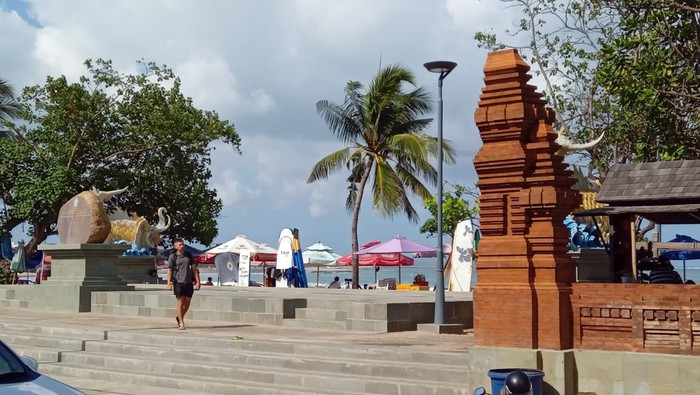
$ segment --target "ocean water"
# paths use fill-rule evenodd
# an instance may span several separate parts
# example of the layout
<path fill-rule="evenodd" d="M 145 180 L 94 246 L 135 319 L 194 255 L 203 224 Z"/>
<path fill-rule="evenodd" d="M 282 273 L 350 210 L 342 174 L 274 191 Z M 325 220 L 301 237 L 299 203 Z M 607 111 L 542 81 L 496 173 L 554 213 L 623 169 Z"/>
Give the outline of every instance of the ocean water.
<path fill-rule="evenodd" d="M 374 284 L 379 280 L 386 278 L 394 278 L 399 283 L 412 283 L 415 276 L 420 274 L 424 275 L 430 286 L 434 286 L 437 273 L 436 263 L 434 259 L 416 259 L 416 264 L 413 266 L 401 267 L 400 276 L 398 267 L 381 267 L 376 274 L 373 267 L 360 267 L 359 274 L 359 286 Z M 352 272 L 350 266 L 345 266 L 338 270 L 307 268 L 307 279 L 309 286 L 327 286 L 336 276 L 340 278 L 341 284 L 346 279 L 352 279 Z M 684 279 L 693 280 L 696 284 L 700 284 L 700 261 L 686 261 L 684 273 L 682 261 L 672 261 L 676 270 Z M 200 274 L 201 279 L 204 283 L 211 276 L 215 285 L 218 277 L 215 269 L 208 270 L 204 269 Z M 252 267 L 251 280 L 263 284 L 262 268 Z M 473 284 L 476 284 L 478 270 L 474 272 Z M 447 286 L 447 280 L 444 285 Z"/>
<path fill-rule="evenodd" d="M 435 286 L 435 279 L 437 275 L 436 261 L 433 259 L 416 259 L 416 265 L 401 267 L 400 272 L 398 267 L 380 267 L 376 274 L 373 267 L 360 267 L 359 274 L 359 282 L 360 286 L 376 284 L 378 280 L 389 278 L 394 278 L 397 283 L 412 283 L 416 275 L 423 275 L 431 286 Z M 346 278 L 351 280 L 352 276 L 351 266 L 343 266 L 334 271 L 327 268 L 318 269 L 313 267 L 306 269 L 308 283 L 310 287 L 319 286 L 325 286 L 334 280 L 334 277 L 338 276 L 342 284 Z M 200 267 L 200 279 L 205 282 L 211 276 L 216 285 L 217 275 L 215 269 L 209 270 Z M 252 267 L 250 280 L 260 283 L 263 283 L 263 276 L 262 269 L 258 267 Z"/>
<path fill-rule="evenodd" d="M 685 272 L 684 269 L 683 261 L 671 261 L 674 267 L 684 280 L 693 280 L 696 284 L 700 284 L 700 261 L 696 260 L 692 261 L 685 261 Z"/>

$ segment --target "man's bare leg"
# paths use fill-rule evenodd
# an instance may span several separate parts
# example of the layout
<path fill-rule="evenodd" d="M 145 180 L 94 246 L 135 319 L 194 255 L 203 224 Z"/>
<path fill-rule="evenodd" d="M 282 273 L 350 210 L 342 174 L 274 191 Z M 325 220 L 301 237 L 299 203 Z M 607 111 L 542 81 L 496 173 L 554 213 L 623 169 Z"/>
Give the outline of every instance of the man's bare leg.
<path fill-rule="evenodd" d="M 177 297 L 178 305 L 178 317 L 179 319 L 180 325 L 183 329 L 185 327 L 184 318 L 189 309 L 191 301 L 191 298 L 185 297 L 179 297 L 178 299 Z"/>
<path fill-rule="evenodd" d="M 183 296 L 179 296 L 181 297 L 177 297 L 177 313 L 178 323 L 180 328 L 184 328 L 184 316 L 186 311 L 182 311 L 184 310 L 185 299 L 190 299 Z M 189 301 L 187 304 L 189 305 Z"/>

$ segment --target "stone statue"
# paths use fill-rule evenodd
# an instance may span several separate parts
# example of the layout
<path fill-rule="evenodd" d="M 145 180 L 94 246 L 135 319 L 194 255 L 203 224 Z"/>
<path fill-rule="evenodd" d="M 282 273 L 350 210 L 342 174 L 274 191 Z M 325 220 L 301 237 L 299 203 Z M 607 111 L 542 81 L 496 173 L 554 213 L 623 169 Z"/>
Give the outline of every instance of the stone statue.
<path fill-rule="evenodd" d="M 111 231 L 105 241 L 105 243 L 112 243 L 120 240 L 124 240 L 131 244 L 135 245 L 139 248 L 152 248 L 156 246 L 160 243 L 160 235 L 170 227 L 171 223 L 171 219 L 164 207 L 160 207 L 158 211 L 159 222 L 155 225 L 149 224 L 145 217 L 140 217 L 135 215 L 130 219 L 111 219 Z"/>
<path fill-rule="evenodd" d="M 75 244 L 94 243 L 103 243 L 109 234 L 112 228 L 102 203 L 127 190 L 126 188 L 110 191 L 100 191 L 94 187 L 89 191 L 83 191 L 67 201 L 60 209 L 57 221 L 58 233 L 61 243 Z"/>

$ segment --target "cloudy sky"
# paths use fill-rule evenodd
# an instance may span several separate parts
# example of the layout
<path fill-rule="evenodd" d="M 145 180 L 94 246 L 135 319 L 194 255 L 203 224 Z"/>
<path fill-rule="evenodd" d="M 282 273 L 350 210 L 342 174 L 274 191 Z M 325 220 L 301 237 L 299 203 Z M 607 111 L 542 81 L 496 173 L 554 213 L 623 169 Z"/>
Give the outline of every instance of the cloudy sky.
<path fill-rule="evenodd" d="M 47 75 L 64 75 L 74 80 L 84 73 L 83 61 L 88 58 L 108 58 L 123 72 L 136 72 L 135 61 L 142 58 L 171 66 L 182 79 L 184 92 L 201 108 L 212 109 L 235 124 L 242 139 L 242 155 L 235 154 L 230 147 L 218 146 L 212 158 L 213 183 L 224 203 L 216 243 L 222 243 L 241 233 L 257 241 L 275 245 L 281 227 L 299 227 L 303 246 L 322 240 L 341 254 L 350 251 L 350 216 L 345 210 L 346 174 L 339 174 L 333 179 L 308 185 L 305 181 L 314 162 L 341 147 L 315 112 L 315 103 L 322 98 L 342 102 L 344 84 L 350 80 L 368 82 L 381 64 L 399 63 L 415 71 L 418 84 L 437 93 L 437 76 L 424 70 L 422 63 L 433 60 L 451 60 L 460 64 L 444 83 L 444 137 L 453 141 L 458 153 L 457 164 L 445 168 L 445 181 L 472 186 L 476 179 L 472 161 L 481 143 L 472 117 L 481 87 L 486 51 L 477 48 L 473 33 L 490 29 L 500 33 L 520 18 L 517 10 L 505 8 L 499 0 L 221 0 L 194 1 L 160 0 L 60 1 L 0 0 L 0 76 L 18 88 L 43 82 Z M 392 220 L 376 216 L 366 198 L 360 222 L 360 243 L 375 239 L 386 240 L 398 234 L 433 245 L 436 241 L 418 233 L 419 226 L 399 217 Z M 421 222 L 430 216 L 420 208 Z M 436 124 L 428 132 L 436 135 Z"/>

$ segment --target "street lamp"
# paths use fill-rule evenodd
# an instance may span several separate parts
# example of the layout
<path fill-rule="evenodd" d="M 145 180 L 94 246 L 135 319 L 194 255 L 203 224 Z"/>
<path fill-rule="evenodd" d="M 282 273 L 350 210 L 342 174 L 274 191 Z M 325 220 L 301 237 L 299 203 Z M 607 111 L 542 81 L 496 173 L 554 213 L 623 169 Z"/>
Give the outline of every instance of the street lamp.
<path fill-rule="evenodd" d="M 444 324 L 444 307 L 445 301 L 444 278 L 443 245 L 443 215 L 442 211 L 443 193 L 443 108 L 442 89 L 443 81 L 446 77 L 457 65 L 457 63 L 448 61 L 434 61 L 423 64 L 428 71 L 439 74 L 438 83 L 439 90 L 438 111 L 438 177 L 437 206 L 437 227 L 438 231 L 437 266 L 437 273 L 435 289 L 436 294 L 435 299 L 435 308 L 434 323 L 439 325 Z"/>

